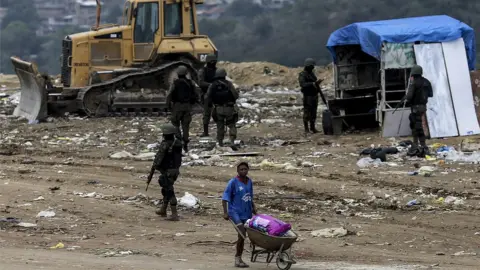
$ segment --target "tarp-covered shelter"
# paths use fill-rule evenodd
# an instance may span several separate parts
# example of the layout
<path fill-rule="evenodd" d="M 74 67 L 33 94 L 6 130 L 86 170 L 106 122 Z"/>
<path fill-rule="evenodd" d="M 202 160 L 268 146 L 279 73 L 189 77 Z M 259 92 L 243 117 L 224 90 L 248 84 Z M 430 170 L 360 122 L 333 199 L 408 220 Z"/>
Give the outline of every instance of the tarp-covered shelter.
<path fill-rule="evenodd" d="M 356 44 L 360 45 L 363 51 L 379 60 L 381 59 L 381 54 L 382 44 L 385 42 L 389 43 L 444 42 L 452 41 L 463 38 L 467 55 L 469 69 L 474 71 L 476 59 L 476 50 L 474 30 L 466 24 L 451 17 L 444 15 L 431 16 L 407 18 L 390 20 L 365 22 L 354 23 L 339 29 L 332 33 L 328 39 L 327 46 L 335 61 L 336 57 L 335 46 L 352 45 Z"/>
<path fill-rule="evenodd" d="M 331 110 L 341 112 L 333 116 L 353 127 L 367 120 L 361 115 L 372 115 L 372 106 L 376 106 L 375 113 L 376 120 L 382 127 L 384 137 L 407 135 L 411 133 L 408 122 L 409 108 L 398 109 L 400 113 L 393 113 L 408 85 L 409 70 L 415 63 L 423 67 L 423 76 L 432 82 L 434 94 L 428 101 L 425 123 L 428 127 L 427 131 L 432 138 L 480 134 L 480 126 L 477 119 L 474 104 L 469 70 L 475 70 L 476 56 L 475 34 L 473 29 L 465 23 L 445 15 L 353 23 L 337 30 L 330 35 L 327 46 L 334 59 L 335 99 L 328 102 Z"/>

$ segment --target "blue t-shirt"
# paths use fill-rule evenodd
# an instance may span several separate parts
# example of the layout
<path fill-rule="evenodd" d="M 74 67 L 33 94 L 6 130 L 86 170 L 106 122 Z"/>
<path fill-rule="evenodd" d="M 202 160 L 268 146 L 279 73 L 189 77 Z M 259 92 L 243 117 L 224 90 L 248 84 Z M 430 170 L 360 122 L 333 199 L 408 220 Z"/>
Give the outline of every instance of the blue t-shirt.
<path fill-rule="evenodd" d="M 253 188 L 253 184 L 251 179 L 247 177 L 247 184 L 242 183 L 237 177 L 231 179 L 228 183 L 223 195 L 222 200 L 228 201 L 228 214 L 231 216 L 238 216 L 242 220 L 250 219 L 252 216 L 253 206 L 252 208 Z"/>

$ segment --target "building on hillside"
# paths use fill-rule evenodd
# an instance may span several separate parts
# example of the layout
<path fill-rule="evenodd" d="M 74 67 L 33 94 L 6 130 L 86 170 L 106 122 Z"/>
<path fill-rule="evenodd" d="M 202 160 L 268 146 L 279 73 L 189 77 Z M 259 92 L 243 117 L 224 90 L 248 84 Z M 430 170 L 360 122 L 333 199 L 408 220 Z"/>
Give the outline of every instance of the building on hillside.
<path fill-rule="evenodd" d="M 44 36 L 56 32 L 60 28 L 65 26 L 74 24 L 73 15 L 75 11 L 75 0 L 34 0 L 34 5 L 36 9 L 40 19 L 40 25 L 37 30 L 36 34 L 40 36 Z"/>
<path fill-rule="evenodd" d="M 34 5 L 36 9 L 37 13 L 42 20 L 48 20 L 48 18 L 57 18 L 65 15 L 66 13 L 67 0 L 34 0 Z"/>
<path fill-rule="evenodd" d="M 3 18 L 5 17 L 8 9 L 6 8 L 0 8 L 0 28 L 3 28 L 2 25 Z"/>
<path fill-rule="evenodd" d="M 36 34 L 39 36 L 44 36 L 55 33 L 55 32 L 64 27 L 74 25 L 74 15 L 69 15 L 59 18 L 48 18 L 48 20 L 44 23 L 42 25 L 37 31 Z"/>
<path fill-rule="evenodd" d="M 96 11 L 97 5 L 95 0 L 77 0 L 75 6 L 75 22 L 79 27 L 86 28 L 90 28 L 95 25 L 96 21 Z M 102 1 L 101 4 L 103 4 Z"/>
<path fill-rule="evenodd" d="M 201 18 L 215 19 L 219 17 L 226 9 L 229 5 L 235 1 L 236 0 L 205 0 L 204 4 L 197 6 L 197 15 Z"/>
<path fill-rule="evenodd" d="M 270 9 L 278 9 L 283 7 L 287 4 L 294 4 L 295 2 L 295 0 L 253 0 L 253 2 L 265 8 Z"/>
<path fill-rule="evenodd" d="M 197 15 L 202 18 L 216 19 L 224 12 L 229 5 L 236 1 L 243 1 L 241 0 L 205 0 L 204 4 L 197 8 Z M 296 0 L 251 0 L 255 3 L 266 9 L 278 9 L 283 7 L 287 4 L 294 4 Z"/>
<path fill-rule="evenodd" d="M 226 6 L 214 6 L 208 9 L 201 9 L 197 10 L 197 15 L 201 18 L 216 19 L 226 10 Z"/>

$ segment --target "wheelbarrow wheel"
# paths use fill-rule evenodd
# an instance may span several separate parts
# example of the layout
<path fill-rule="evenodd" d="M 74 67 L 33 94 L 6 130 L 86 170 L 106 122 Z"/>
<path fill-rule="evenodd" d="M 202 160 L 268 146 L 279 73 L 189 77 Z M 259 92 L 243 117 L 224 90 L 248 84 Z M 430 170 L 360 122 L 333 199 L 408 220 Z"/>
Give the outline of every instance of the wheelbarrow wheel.
<path fill-rule="evenodd" d="M 278 269 L 283 270 L 289 270 L 291 267 L 293 263 L 289 256 L 286 252 L 282 252 L 277 256 L 276 263 Z"/>

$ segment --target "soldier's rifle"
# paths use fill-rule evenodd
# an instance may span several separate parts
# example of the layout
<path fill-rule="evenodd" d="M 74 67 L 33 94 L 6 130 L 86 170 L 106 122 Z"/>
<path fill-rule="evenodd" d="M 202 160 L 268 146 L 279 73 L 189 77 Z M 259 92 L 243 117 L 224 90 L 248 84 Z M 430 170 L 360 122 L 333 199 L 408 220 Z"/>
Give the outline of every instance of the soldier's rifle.
<path fill-rule="evenodd" d="M 315 84 L 318 90 L 320 95 L 323 102 L 327 107 L 328 108 L 327 102 L 325 97 L 320 86 L 320 83 L 324 80 L 322 80 L 318 82 L 315 82 Z"/>
<path fill-rule="evenodd" d="M 148 191 L 148 188 L 151 181 L 153 177 L 155 171 L 153 168 L 150 172 L 149 177 L 148 175 L 147 182 L 146 191 Z"/>
<path fill-rule="evenodd" d="M 391 113 L 394 114 L 402 104 L 404 104 L 404 103 L 406 99 L 406 95 L 405 95 L 396 106 L 393 112 Z"/>

